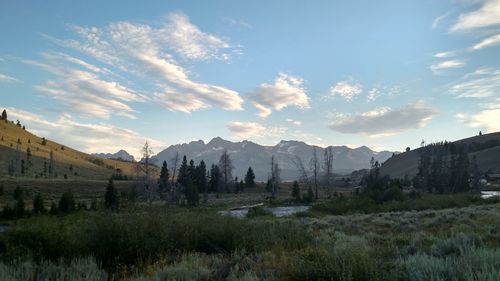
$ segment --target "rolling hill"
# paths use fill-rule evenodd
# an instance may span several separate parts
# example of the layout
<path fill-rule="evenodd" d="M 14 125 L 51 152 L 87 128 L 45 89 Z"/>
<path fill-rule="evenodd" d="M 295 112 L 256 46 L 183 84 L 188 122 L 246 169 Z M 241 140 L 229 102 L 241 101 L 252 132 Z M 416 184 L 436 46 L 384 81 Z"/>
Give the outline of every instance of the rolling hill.
<path fill-rule="evenodd" d="M 130 175 L 134 174 L 135 163 L 102 158 L 87 154 L 65 146 L 47 139 L 46 141 L 42 138 L 33 134 L 10 121 L 0 120 L 0 176 L 4 176 L 9 174 L 9 166 L 13 166 L 15 175 L 21 175 L 21 162 L 24 161 L 25 172 L 24 176 L 29 177 L 38 177 L 43 176 L 49 163 L 52 154 L 54 165 L 54 172 L 58 178 L 66 177 L 72 179 L 106 179 L 118 171 Z M 28 165 L 28 148 L 32 154 L 31 159 L 32 165 Z"/>
<path fill-rule="evenodd" d="M 455 141 L 451 143 L 471 145 L 479 148 L 474 151 L 469 153 L 469 158 L 476 156 L 478 166 L 480 171 L 485 172 L 490 171 L 494 173 L 500 173 L 500 132 L 485 134 Z M 403 178 L 406 174 L 411 178 L 417 173 L 418 165 L 420 157 L 419 152 L 421 148 L 396 155 L 390 158 L 381 166 L 380 170 L 381 174 L 390 176 L 394 178 Z"/>

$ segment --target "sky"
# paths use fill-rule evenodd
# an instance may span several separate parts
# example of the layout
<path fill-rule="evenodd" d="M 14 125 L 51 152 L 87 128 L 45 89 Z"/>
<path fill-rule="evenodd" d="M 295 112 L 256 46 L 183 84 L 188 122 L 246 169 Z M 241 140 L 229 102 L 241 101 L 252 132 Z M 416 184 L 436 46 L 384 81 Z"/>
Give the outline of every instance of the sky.
<path fill-rule="evenodd" d="M 234 141 L 249 140 L 271 146 L 282 140 L 299 140 L 322 146 L 332 145 L 367 146 L 376 150 L 402 151 L 407 147 L 418 147 L 421 141 L 455 140 L 483 133 L 500 131 L 500 0 L 330 1 L 231 1 L 14 1 L 0 0 L 0 108 L 6 108 L 11 120 L 18 119 L 35 133 L 87 152 L 114 152 L 123 148 L 138 157 L 143 143 L 148 139 L 156 153 L 170 145 L 200 139 L 207 141 L 217 136 Z"/>

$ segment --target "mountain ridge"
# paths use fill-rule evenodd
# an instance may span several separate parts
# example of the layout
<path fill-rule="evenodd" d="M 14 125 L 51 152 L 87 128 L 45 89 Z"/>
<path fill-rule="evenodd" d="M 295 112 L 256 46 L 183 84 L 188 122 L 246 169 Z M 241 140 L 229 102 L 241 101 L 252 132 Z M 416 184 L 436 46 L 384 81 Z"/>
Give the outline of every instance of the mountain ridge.
<path fill-rule="evenodd" d="M 317 154 L 321 162 L 325 148 L 315 145 L 310 145 L 303 141 L 295 140 L 282 140 L 275 145 L 262 145 L 252 141 L 244 140 L 235 142 L 224 139 L 218 136 L 213 138 L 207 142 L 200 140 L 177 144 L 172 145 L 156 154 L 153 159 L 158 165 L 165 160 L 169 168 L 173 168 L 173 159 L 178 151 L 180 157 L 186 156 L 188 159 L 192 159 L 197 163 L 203 159 L 208 166 L 217 163 L 220 156 L 224 150 L 227 150 L 233 161 L 234 170 L 233 175 L 241 179 L 250 165 L 254 171 L 258 181 L 266 181 L 272 155 L 274 156 L 282 171 L 281 176 L 283 180 L 293 180 L 297 179 L 298 172 L 293 161 L 296 157 L 300 157 L 307 169 L 312 155 L 313 148 L 317 149 Z M 396 152 L 388 151 L 374 151 L 366 146 L 361 146 L 353 149 L 344 145 L 340 146 L 331 146 L 334 156 L 334 173 L 347 174 L 353 171 L 369 167 L 371 157 L 380 162 L 384 162 Z"/>

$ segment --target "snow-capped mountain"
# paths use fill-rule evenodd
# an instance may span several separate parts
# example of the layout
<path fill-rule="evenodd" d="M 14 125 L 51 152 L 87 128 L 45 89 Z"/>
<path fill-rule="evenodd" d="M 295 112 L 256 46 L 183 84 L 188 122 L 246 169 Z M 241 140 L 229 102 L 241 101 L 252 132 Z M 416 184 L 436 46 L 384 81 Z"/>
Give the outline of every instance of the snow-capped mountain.
<path fill-rule="evenodd" d="M 284 180 L 293 180 L 297 179 L 298 175 L 296 167 L 293 161 L 297 156 L 301 158 L 306 168 L 309 168 L 309 163 L 312 157 L 313 148 L 315 148 L 320 161 L 322 160 L 324 152 L 324 148 L 310 145 L 300 141 L 280 141 L 276 146 L 263 146 L 250 141 L 233 142 L 217 137 L 206 143 L 201 140 L 188 143 L 173 145 L 157 154 L 153 159 L 159 166 L 163 161 L 167 161 L 169 169 L 173 167 L 173 159 L 178 151 L 181 160 L 185 154 L 188 160 L 193 159 L 196 164 L 203 159 L 209 168 L 212 164 L 217 164 L 223 151 L 227 150 L 233 163 L 234 168 L 233 175 L 241 179 L 245 174 L 250 165 L 254 171 L 257 180 L 262 181 L 267 179 L 270 168 L 271 157 L 274 156 L 280 167 L 281 171 L 281 178 Z M 345 174 L 357 170 L 369 167 L 372 156 L 379 162 L 383 162 L 392 156 L 393 152 L 386 151 L 376 152 L 365 146 L 352 149 L 346 146 L 332 146 L 334 157 L 334 172 Z"/>

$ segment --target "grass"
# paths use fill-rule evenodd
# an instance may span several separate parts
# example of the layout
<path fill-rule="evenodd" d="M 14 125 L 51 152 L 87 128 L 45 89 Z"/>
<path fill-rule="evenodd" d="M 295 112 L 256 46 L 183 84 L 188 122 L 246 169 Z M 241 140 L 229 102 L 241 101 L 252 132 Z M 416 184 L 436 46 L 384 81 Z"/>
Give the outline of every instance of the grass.
<path fill-rule="evenodd" d="M 124 206 L 119 213 L 100 211 L 81 211 L 65 216 L 39 215 L 11 222 L 8 232 L 0 234 L 0 280 L 34 280 L 43 276 L 49 280 L 106 280 L 141 281 L 174 280 L 325 280 L 498 280 L 500 241 L 500 205 L 496 199 L 484 200 L 470 194 L 438 195 L 425 195 L 414 199 L 406 197 L 399 201 L 389 201 L 378 205 L 365 196 L 347 196 L 316 202 L 309 213 L 286 218 L 274 218 L 262 206 L 251 210 L 247 218 L 234 218 L 218 215 L 217 210 L 245 202 L 257 202 L 264 194 L 255 192 L 230 195 L 223 193 L 221 201 L 195 208 L 137 204 Z M 47 183 L 48 195 L 56 193 L 60 188 Z M 104 185 L 97 187 L 89 187 L 89 194 L 104 190 Z M 5 188 L 6 197 L 12 197 L 9 188 Z"/>

